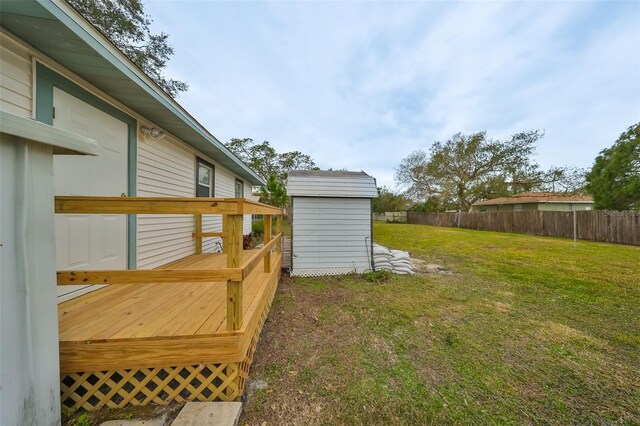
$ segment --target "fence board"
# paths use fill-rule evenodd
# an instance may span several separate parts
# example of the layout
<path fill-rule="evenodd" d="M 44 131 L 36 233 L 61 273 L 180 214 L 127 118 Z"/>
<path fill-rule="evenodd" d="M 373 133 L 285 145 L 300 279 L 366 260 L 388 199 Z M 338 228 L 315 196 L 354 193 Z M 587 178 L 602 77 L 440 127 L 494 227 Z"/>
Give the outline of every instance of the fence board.
<path fill-rule="evenodd" d="M 455 227 L 468 229 L 519 233 L 531 235 L 573 238 L 574 212 L 542 211 L 525 211 L 521 212 L 473 212 L 437 213 L 407 212 L 407 223 L 448 227 Z M 577 239 L 633 245 L 640 245 L 640 211 L 619 211 L 593 210 L 575 212 Z"/>

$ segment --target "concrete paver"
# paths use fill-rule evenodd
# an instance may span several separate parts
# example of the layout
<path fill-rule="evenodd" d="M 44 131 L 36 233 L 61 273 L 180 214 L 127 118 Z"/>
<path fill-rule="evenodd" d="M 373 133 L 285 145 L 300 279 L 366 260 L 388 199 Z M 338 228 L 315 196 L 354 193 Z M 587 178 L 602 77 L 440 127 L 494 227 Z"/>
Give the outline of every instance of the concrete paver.
<path fill-rule="evenodd" d="M 172 424 L 172 426 L 202 426 L 206 425 L 225 426 L 236 426 L 239 420 L 242 407 L 242 402 L 188 402 L 180 412 Z"/>

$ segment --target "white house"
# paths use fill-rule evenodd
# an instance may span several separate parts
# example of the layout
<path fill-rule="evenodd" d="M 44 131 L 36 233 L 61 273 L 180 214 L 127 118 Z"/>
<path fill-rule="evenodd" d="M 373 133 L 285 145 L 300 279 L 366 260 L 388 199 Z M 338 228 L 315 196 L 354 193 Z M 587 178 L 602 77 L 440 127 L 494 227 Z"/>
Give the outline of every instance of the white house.
<path fill-rule="evenodd" d="M 291 196 L 292 228 L 292 247 L 291 276 L 308 276 L 331 275 L 366 272 L 372 269 L 372 199 L 377 197 L 376 180 L 363 172 L 321 171 L 291 171 L 287 181 L 287 192 Z"/>
<path fill-rule="evenodd" d="M 55 270 L 146 269 L 159 266 L 194 253 L 194 216 L 96 215 L 56 215 L 54 224 L 53 195 L 212 197 L 251 197 L 251 185 L 262 185 L 263 180 L 236 157 L 173 99 L 165 93 L 121 52 L 67 3 L 60 0 L 32 1 L 3 1 L 0 6 L 0 110 L 3 114 L 0 129 L 3 134 L 2 169 L 2 239 L 0 249 L 2 271 L 2 424 L 16 424 L 15 419 L 37 419 L 33 424 L 58 424 L 60 419 L 22 412 L 24 407 L 59 406 L 59 387 L 47 382 L 35 394 L 26 386 L 9 387 L 6 381 L 11 369 L 20 369 L 22 365 L 9 365 L 19 355 L 26 363 L 34 353 L 15 354 L 13 348 L 22 344 L 22 331 L 6 330 L 5 289 L 11 283 L 17 289 L 28 289 L 32 280 L 55 289 Z M 36 148 L 49 154 L 29 170 L 38 170 L 35 182 L 39 206 L 50 214 L 42 219 L 30 218 L 38 226 L 27 229 L 33 247 L 37 247 L 42 268 L 34 276 L 10 275 L 5 263 L 33 261 L 33 254 L 16 251 L 14 235 L 4 231 L 18 226 L 23 218 L 8 201 L 24 195 L 25 184 L 15 175 L 5 180 L 14 155 L 5 141 L 16 137 L 9 120 L 22 123 L 17 126 L 38 128 L 24 137 L 43 148 Z M 45 347 L 36 348 L 41 354 L 57 361 L 56 323 L 49 320 L 47 336 L 39 335 Z M 58 304 L 96 288 L 87 286 L 58 286 Z M 23 303 L 30 304 L 28 312 L 55 312 L 48 298 L 31 295 Z M 93 148 L 60 151 L 62 155 L 50 155 L 55 144 L 89 144 L 95 141 Z M 221 231 L 220 218 L 204 217 L 204 231 Z M 203 251 L 218 251 L 217 238 L 206 238 Z M 35 233 L 43 228 L 55 231 L 55 248 L 47 251 L 54 238 L 47 232 Z M 251 231 L 250 215 L 246 215 L 243 233 Z M 71 152 L 91 153 L 95 156 L 65 155 Z M 29 264 L 22 269 L 22 273 L 37 271 Z M 46 374 L 56 376 L 58 369 L 52 368 Z M 37 314 L 28 321 L 44 321 Z M 211 99 L 212 104 L 223 100 Z"/>
<path fill-rule="evenodd" d="M 55 195 L 165 196 L 182 197 L 204 196 L 227 197 L 251 197 L 251 185 L 261 185 L 263 181 L 132 63 L 99 32 L 64 1 L 43 0 L 35 2 L 3 2 L 1 11 L 0 54 L 0 109 L 23 117 L 27 117 L 96 140 L 99 146 L 98 156 L 93 157 L 57 156 L 54 161 Z M 56 216 L 57 269 L 142 269 L 156 267 L 194 252 L 193 217 L 181 216 L 68 216 Z M 60 302 L 86 291 L 80 287 L 60 290 Z M 220 219 L 204 218 L 205 231 L 221 231 Z M 205 239 L 205 251 L 219 249 L 215 238 Z M 246 217 L 245 234 L 251 231 L 250 218 Z"/>

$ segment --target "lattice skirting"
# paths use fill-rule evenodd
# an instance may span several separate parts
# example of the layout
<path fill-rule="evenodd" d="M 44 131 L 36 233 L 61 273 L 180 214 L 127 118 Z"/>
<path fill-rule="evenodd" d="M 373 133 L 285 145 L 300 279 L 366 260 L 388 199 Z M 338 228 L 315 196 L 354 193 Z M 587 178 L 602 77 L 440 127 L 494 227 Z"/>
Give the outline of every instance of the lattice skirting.
<path fill-rule="evenodd" d="M 277 287 L 274 283 L 269 289 L 268 300 L 263 311 L 244 360 L 239 363 L 195 365 L 183 365 L 163 367 L 63 374 L 61 378 L 61 399 L 62 405 L 74 411 L 81 409 L 92 411 L 103 407 L 122 408 L 128 405 L 146 405 L 151 403 L 165 405 L 173 401 L 183 402 L 188 401 L 231 401 L 239 399 L 242 395 L 261 331 L 268 314 Z"/>

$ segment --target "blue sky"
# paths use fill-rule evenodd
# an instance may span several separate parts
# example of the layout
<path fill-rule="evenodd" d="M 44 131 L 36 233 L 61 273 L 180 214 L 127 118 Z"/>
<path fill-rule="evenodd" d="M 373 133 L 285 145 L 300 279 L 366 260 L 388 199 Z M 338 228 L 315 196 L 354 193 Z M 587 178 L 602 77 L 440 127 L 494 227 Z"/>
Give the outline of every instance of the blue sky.
<path fill-rule="evenodd" d="M 166 74 L 189 83 L 191 89 L 177 100 L 220 140 L 249 137 L 259 142 L 267 139 L 280 151 L 299 150 L 312 156 L 321 168 L 363 170 L 377 178 L 379 184 L 395 188 L 394 171 L 401 159 L 416 149 L 426 149 L 436 140 L 444 141 L 456 132 L 487 131 L 489 136 L 503 139 L 520 130 L 543 129 L 547 133 L 537 148 L 537 161 L 545 168 L 553 165 L 590 166 L 598 152 L 611 145 L 627 127 L 640 121 L 640 2 L 284 2 L 148 1 L 147 10 L 154 22 L 152 30 L 168 32 L 175 52 Z"/>

